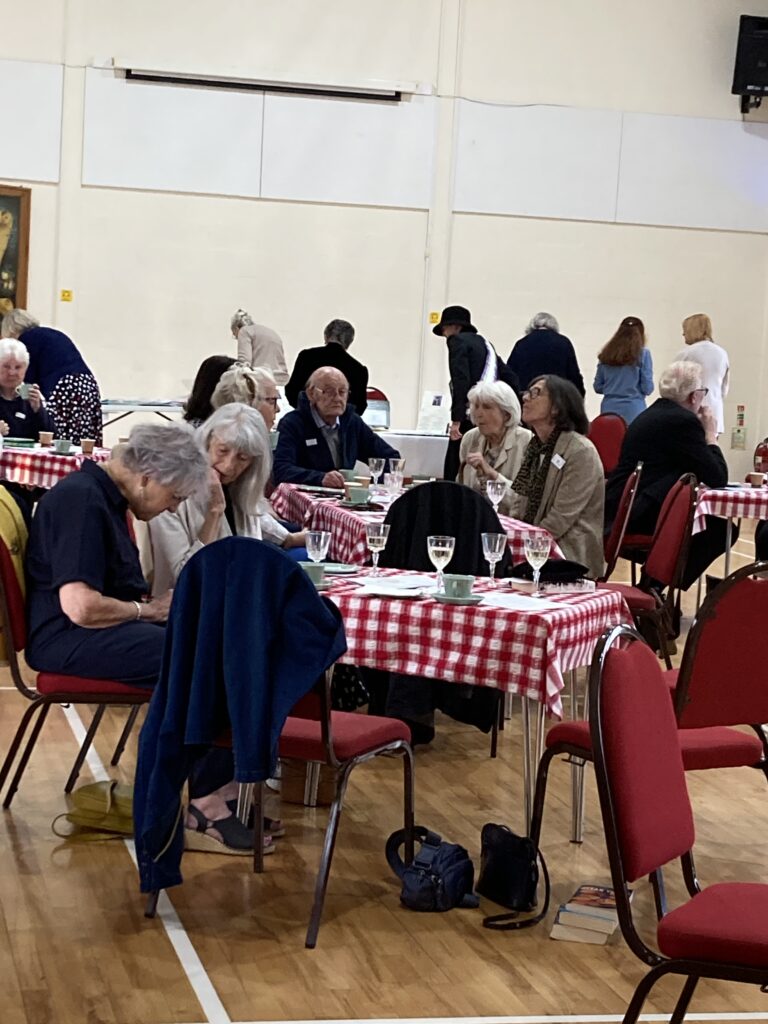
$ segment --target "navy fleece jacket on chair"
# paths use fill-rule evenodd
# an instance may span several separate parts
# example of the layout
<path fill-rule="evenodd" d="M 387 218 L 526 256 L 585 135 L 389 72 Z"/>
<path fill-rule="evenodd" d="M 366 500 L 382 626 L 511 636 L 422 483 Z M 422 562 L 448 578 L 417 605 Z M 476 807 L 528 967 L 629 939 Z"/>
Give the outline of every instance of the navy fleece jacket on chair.
<path fill-rule="evenodd" d="M 321 674 L 347 650 L 341 617 L 335 606 L 320 597 L 301 567 L 278 548 L 250 538 L 229 537 L 207 546 L 189 560 L 179 577 L 169 616 L 161 671 L 140 737 L 134 796 L 134 825 L 142 891 L 147 892 L 182 883 L 180 863 L 183 846 L 181 791 L 195 757 L 231 727 L 236 781 L 260 782 L 270 777 L 276 765 L 278 740 L 288 714 L 297 701 L 311 689 Z"/>

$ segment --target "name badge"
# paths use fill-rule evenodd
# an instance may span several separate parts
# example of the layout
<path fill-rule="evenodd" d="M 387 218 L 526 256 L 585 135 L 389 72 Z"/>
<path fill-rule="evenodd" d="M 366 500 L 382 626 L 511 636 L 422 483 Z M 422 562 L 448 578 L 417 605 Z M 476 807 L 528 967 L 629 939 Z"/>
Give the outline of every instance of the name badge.
<path fill-rule="evenodd" d="M 556 469 L 560 470 L 565 465 L 565 461 L 560 454 L 554 454 L 551 459 L 551 463 Z"/>
<path fill-rule="evenodd" d="M 18 410 L 15 414 L 15 417 L 25 421 L 26 416 L 23 412 L 19 411 Z"/>
<path fill-rule="evenodd" d="M 312 446 L 316 446 L 318 443 L 317 439 L 313 438 L 309 438 L 311 439 L 306 439 L 306 446 L 308 447 Z"/>

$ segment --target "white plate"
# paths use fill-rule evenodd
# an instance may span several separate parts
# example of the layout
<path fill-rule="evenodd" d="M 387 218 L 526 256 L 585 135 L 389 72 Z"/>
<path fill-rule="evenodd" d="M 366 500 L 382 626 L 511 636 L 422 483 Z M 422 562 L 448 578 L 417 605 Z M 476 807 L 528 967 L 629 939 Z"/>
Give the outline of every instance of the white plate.
<path fill-rule="evenodd" d="M 432 595 L 434 600 L 442 604 L 462 606 L 475 606 L 482 602 L 484 595 L 478 594 L 465 597 L 453 597 L 440 593 L 436 593 Z"/>
<path fill-rule="evenodd" d="M 357 595 L 365 597 L 387 597 L 399 599 L 422 599 L 426 596 L 424 590 L 420 589 L 406 589 L 386 586 L 385 584 L 375 584 L 371 583 L 359 588 Z"/>
<path fill-rule="evenodd" d="M 352 565 L 337 563 L 324 563 L 326 575 L 350 575 L 359 573 L 361 571 L 361 567 Z"/>

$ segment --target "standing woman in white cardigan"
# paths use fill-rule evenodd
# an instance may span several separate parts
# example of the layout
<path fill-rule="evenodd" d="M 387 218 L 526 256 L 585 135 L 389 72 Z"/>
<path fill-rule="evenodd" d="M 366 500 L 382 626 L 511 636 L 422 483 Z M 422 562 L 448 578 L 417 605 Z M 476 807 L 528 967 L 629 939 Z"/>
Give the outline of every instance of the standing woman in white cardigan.
<path fill-rule="evenodd" d="M 724 433 L 724 422 L 723 401 L 728 392 L 729 382 L 729 362 L 727 353 L 723 348 L 712 341 L 712 326 L 710 318 L 705 314 L 696 314 L 686 318 L 682 323 L 683 335 L 687 347 L 675 356 L 675 361 L 694 361 L 702 367 L 703 386 L 709 390 L 704 402 L 712 411 L 716 420 L 716 430 L 718 435 Z"/>

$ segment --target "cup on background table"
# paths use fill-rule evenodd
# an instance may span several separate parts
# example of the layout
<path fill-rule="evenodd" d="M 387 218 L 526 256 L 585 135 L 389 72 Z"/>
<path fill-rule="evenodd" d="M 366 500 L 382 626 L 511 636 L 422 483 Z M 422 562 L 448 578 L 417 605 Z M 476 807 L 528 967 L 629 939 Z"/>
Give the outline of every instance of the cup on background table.
<path fill-rule="evenodd" d="M 748 483 L 753 487 L 762 487 L 764 483 L 765 478 L 763 473 L 755 472 L 750 472 L 747 477 Z"/>
<path fill-rule="evenodd" d="M 43 431 L 39 431 L 39 441 L 41 446 L 45 448 L 52 446 L 53 442 L 53 432 Z"/>
<path fill-rule="evenodd" d="M 56 453 L 63 454 L 69 454 L 71 447 L 71 443 L 69 439 L 63 438 L 55 440 L 53 444 L 54 450 Z"/>
<path fill-rule="evenodd" d="M 81 438 L 81 447 L 83 455 L 92 455 L 95 447 L 95 440 L 87 438 Z"/>
<path fill-rule="evenodd" d="M 302 561 L 298 563 L 316 586 L 324 583 L 325 571 L 325 566 L 321 563 L 309 561 Z"/>
<path fill-rule="evenodd" d="M 354 481 L 357 477 L 357 472 L 354 468 L 352 469 L 340 469 L 339 471 L 346 482 L 347 481 Z"/>
<path fill-rule="evenodd" d="M 19 398 L 23 400 L 28 400 L 30 395 L 31 385 L 27 383 L 23 382 L 16 386 L 15 391 Z"/>
<path fill-rule="evenodd" d="M 367 503 L 369 499 L 369 491 L 367 487 L 360 486 L 352 484 L 346 484 L 345 489 L 347 500 L 355 504 L 360 504 Z"/>
<path fill-rule="evenodd" d="M 471 575 L 453 574 L 444 573 L 443 578 L 445 595 L 450 598 L 467 598 L 471 595 L 475 577 Z"/>

